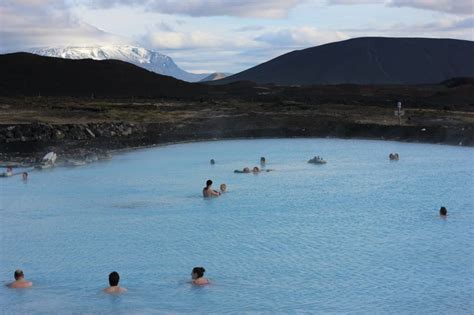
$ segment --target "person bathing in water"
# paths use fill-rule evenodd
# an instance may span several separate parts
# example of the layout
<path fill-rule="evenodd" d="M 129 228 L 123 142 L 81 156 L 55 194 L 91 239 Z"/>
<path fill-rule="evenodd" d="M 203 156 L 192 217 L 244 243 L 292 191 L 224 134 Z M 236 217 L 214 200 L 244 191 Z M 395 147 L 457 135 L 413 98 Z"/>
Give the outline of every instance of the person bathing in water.
<path fill-rule="evenodd" d="M 250 169 L 249 167 L 245 167 L 245 168 L 242 169 L 244 170 L 235 170 L 234 173 L 251 173 Z"/>
<path fill-rule="evenodd" d="M 213 184 L 212 180 L 207 180 L 206 185 L 207 186 L 203 188 L 203 197 L 215 197 L 220 196 L 221 193 L 212 189 L 212 184 Z"/>
<path fill-rule="evenodd" d="M 447 215 L 447 211 L 446 207 L 442 206 L 444 207 L 441 207 L 439 213 L 441 217 L 446 217 Z"/>
<path fill-rule="evenodd" d="M 199 285 L 204 285 L 209 284 L 209 280 L 203 277 L 205 270 L 203 267 L 194 267 L 191 274 L 192 280 L 192 284 Z"/>
<path fill-rule="evenodd" d="M 221 193 L 223 193 L 227 191 L 227 187 L 225 183 L 224 183 L 220 185 L 220 189 Z"/>
<path fill-rule="evenodd" d="M 242 171 L 240 170 L 235 170 L 234 173 L 246 173 L 244 174 L 252 173 L 256 174 L 264 171 L 267 172 L 273 171 L 275 169 L 269 169 L 263 170 L 256 166 L 251 170 L 249 169 L 251 168 L 245 167 Z"/>
<path fill-rule="evenodd" d="M 32 286 L 32 282 L 28 281 L 24 279 L 24 274 L 22 270 L 18 269 L 14 272 L 14 275 L 15 281 L 7 285 L 10 288 L 15 288 L 13 289 L 20 288 L 28 288 Z"/>
<path fill-rule="evenodd" d="M 119 286 L 119 283 L 120 277 L 118 273 L 114 271 L 115 272 L 110 273 L 109 276 L 109 287 L 104 289 L 103 291 L 110 294 L 119 294 L 124 292 L 128 290 L 127 289 Z"/>
<path fill-rule="evenodd" d="M 9 177 L 13 175 L 13 172 L 12 167 L 9 166 L 7 167 L 5 172 L 1 173 L 0 174 L 1 177 Z"/>

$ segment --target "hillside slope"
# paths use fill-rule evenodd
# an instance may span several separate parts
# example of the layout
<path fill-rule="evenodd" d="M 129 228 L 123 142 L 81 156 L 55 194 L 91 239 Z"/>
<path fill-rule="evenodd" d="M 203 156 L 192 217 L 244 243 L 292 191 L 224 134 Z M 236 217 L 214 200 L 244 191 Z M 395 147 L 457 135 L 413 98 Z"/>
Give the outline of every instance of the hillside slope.
<path fill-rule="evenodd" d="M 128 63 L 116 60 L 107 60 L 99 61 L 88 59 L 74 60 L 41 56 L 27 53 L 14 53 L 10 54 L 0 55 L 0 95 L 4 96 L 13 95 L 71 96 L 90 96 L 107 97 L 133 96 L 140 97 L 193 97 L 205 92 L 210 88 L 204 85 L 187 83 L 171 77 L 157 74 Z"/>
<path fill-rule="evenodd" d="M 343 41 L 291 52 L 232 76 L 214 82 L 214 84 L 222 84 L 239 81 L 252 81 L 260 84 L 269 83 L 281 85 L 346 84 L 427 84 L 438 83 L 454 77 L 474 77 L 474 42 L 470 41 L 450 39 L 399 38 L 364 37 Z"/>

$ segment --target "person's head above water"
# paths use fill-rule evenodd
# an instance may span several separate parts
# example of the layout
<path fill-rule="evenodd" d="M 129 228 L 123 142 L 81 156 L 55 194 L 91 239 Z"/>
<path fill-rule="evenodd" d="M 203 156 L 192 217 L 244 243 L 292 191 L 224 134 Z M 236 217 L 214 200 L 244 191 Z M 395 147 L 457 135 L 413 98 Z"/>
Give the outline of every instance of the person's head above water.
<path fill-rule="evenodd" d="M 194 267 L 192 271 L 192 277 L 193 279 L 197 279 L 202 278 L 205 272 L 205 269 L 202 267 Z"/>
<path fill-rule="evenodd" d="M 104 292 L 111 294 L 120 294 L 126 291 L 127 291 L 127 289 L 123 287 L 119 286 L 119 283 L 120 277 L 118 273 L 119 272 L 114 271 L 109 274 L 109 284 L 110 286 L 104 289 Z"/>
<path fill-rule="evenodd" d="M 207 180 L 206 183 L 206 187 L 209 187 L 213 184 L 212 180 Z"/>
<path fill-rule="evenodd" d="M 265 163 L 266 161 L 265 157 L 261 157 L 260 160 L 261 163 Z"/>
<path fill-rule="evenodd" d="M 210 164 L 213 164 L 211 165 L 215 164 L 215 160 L 213 159 L 211 159 L 210 162 Z"/>
<path fill-rule="evenodd" d="M 225 185 L 224 183 L 220 185 L 220 190 L 223 192 L 225 192 L 227 189 L 226 183 Z"/>
<path fill-rule="evenodd" d="M 111 287 L 118 286 L 118 285 L 120 278 L 119 274 L 115 271 L 109 274 L 109 284 Z"/>
<path fill-rule="evenodd" d="M 447 216 L 447 210 L 444 206 L 440 208 L 439 212 L 441 216 Z"/>
<path fill-rule="evenodd" d="M 9 288 L 18 289 L 24 288 L 28 288 L 32 286 L 32 282 L 24 279 L 24 274 L 22 270 L 21 269 L 17 269 L 14 273 L 14 277 L 15 281 L 7 285 Z"/>
<path fill-rule="evenodd" d="M 260 170 L 256 165 L 253 169 L 253 172 L 259 172 Z"/>
<path fill-rule="evenodd" d="M 14 276 L 14 277 L 16 281 L 20 280 L 24 278 L 24 274 L 22 270 L 21 269 L 17 269 L 16 271 L 15 269 Z"/>
<path fill-rule="evenodd" d="M 250 169 L 247 167 L 246 166 L 243 170 L 244 173 L 250 173 Z"/>

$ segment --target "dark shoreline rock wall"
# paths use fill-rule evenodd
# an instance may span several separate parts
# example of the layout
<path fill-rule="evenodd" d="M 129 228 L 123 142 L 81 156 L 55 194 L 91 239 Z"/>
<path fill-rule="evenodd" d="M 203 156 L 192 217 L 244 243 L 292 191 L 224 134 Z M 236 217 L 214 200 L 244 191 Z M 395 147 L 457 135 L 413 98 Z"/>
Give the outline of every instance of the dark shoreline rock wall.
<path fill-rule="evenodd" d="M 396 126 L 329 121 L 313 121 L 309 119 L 302 123 L 301 117 L 294 122 L 289 119 L 282 120 L 257 117 L 243 118 L 217 118 L 204 121 L 190 121 L 185 124 L 178 125 L 171 123 L 146 123 L 139 124 L 119 122 L 107 123 L 67 124 L 43 124 L 39 123 L 8 125 L 0 125 L 0 161 L 18 161 L 25 165 L 31 165 L 39 162 L 42 156 L 49 151 L 56 151 L 61 158 L 84 159 L 92 153 L 100 155 L 112 150 L 143 147 L 153 145 L 191 141 L 240 138 L 258 138 L 325 137 L 351 139 L 376 139 L 469 146 L 474 146 L 474 129 L 470 126 Z"/>

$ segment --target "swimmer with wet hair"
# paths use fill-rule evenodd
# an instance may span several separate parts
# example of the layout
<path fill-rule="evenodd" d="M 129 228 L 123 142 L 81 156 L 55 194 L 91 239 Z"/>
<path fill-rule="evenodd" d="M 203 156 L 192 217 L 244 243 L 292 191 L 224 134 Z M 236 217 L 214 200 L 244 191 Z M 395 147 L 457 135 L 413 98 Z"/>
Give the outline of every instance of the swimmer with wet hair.
<path fill-rule="evenodd" d="M 12 167 L 8 166 L 7 168 L 6 166 L 6 171 L 2 173 L 0 173 L 0 177 L 8 177 L 13 176 L 13 171 Z"/>
<path fill-rule="evenodd" d="M 212 189 L 212 184 L 213 184 L 212 180 L 207 180 L 206 183 L 206 187 L 203 188 L 203 197 L 215 197 L 220 196 L 221 193 Z"/>
<path fill-rule="evenodd" d="M 261 157 L 260 159 L 260 163 L 261 165 L 265 165 L 266 161 L 266 158 L 265 157 Z"/>
<path fill-rule="evenodd" d="M 27 172 L 23 172 L 22 175 L 22 179 L 26 181 L 28 178 L 28 173 Z"/>
<path fill-rule="evenodd" d="M 442 206 L 439 211 L 440 216 L 445 217 L 447 216 L 447 209 L 443 206 Z"/>
<path fill-rule="evenodd" d="M 205 270 L 203 267 L 194 267 L 191 274 L 192 280 L 192 284 L 199 285 L 204 285 L 209 284 L 209 280 L 203 277 Z"/>
<path fill-rule="evenodd" d="M 109 274 L 109 287 L 104 289 L 103 291 L 110 294 L 119 294 L 124 292 L 128 290 L 127 289 L 119 286 L 119 282 L 120 278 L 119 274 L 115 271 Z"/>
<path fill-rule="evenodd" d="M 392 153 L 389 154 L 389 159 L 393 161 L 395 161 L 399 160 L 399 154 L 397 153 L 394 154 Z"/>
<path fill-rule="evenodd" d="M 211 159 L 210 162 L 211 165 L 214 165 L 215 164 L 215 160 L 213 159 Z"/>
<path fill-rule="evenodd" d="M 227 191 L 227 185 L 224 183 L 220 185 L 220 189 L 221 193 L 223 193 Z"/>
<path fill-rule="evenodd" d="M 261 171 L 256 165 L 252 170 L 253 173 L 257 173 L 261 172 Z"/>
<path fill-rule="evenodd" d="M 235 170 L 234 173 L 248 173 L 252 172 L 250 170 L 250 168 L 246 167 L 244 168 L 242 169 L 244 170 Z"/>
<path fill-rule="evenodd" d="M 20 288 L 28 288 L 32 286 L 32 282 L 24 279 L 24 274 L 22 270 L 21 269 L 17 269 L 14 273 L 14 277 L 15 281 L 7 285 L 10 288 L 15 288 L 13 289 Z"/>

